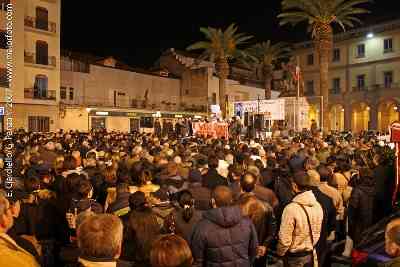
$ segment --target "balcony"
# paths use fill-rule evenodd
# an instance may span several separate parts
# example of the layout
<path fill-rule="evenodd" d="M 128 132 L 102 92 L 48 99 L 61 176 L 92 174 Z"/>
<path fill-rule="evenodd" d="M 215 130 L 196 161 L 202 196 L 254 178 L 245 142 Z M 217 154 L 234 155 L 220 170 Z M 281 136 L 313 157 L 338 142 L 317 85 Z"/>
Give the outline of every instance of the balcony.
<path fill-rule="evenodd" d="M 304 96 L 315 96 L 315 92 L 312 88 L 312 90 L 309 89 L 304 92 Z"/>
<path fill-rule="evenodd" d="M 359 87 L 361 86 L 354 86 L 353 88 L 352 86 L 352 91 L 355 92 L 364 92 L 369 91 L 375 88 L 371 87 L 363 86 Z"/>
<path fill-rule="evenodd" d="M 38 57 L 35 53 L 27 52 L 25 51 L 24 55 L 24 59 L 25 63 L 31 64 L 35 65 L 48 66 L 51 68 L 55 68 L 56 66 L 56 57 L 54 56 L 44 56 Z"/>
<path fill-rule="evenodd" d="M 329 93 L 332 95 L 336 95 L 341 94 L 341 89 L 339 88 L 333 88 L 329 90 Z"/>
<path fill-rule="evenodd" d="M 48 90 L 43 92 L 39 92 L 34 88 L 25 88 L 24 91 L 24 98 L 30 99 L 45 100 L 56 100 L 57 91 L 55 90 Z"/>
<path fill-rule="evenodd" d="M 46 32 L 49 33 L 55 34 L 56 32 L 56 23 L 45 20 L 35 18 L 35 17 L 26 16 L 24 22 L 25 27 L 32 29 L 33 29 Z"/>

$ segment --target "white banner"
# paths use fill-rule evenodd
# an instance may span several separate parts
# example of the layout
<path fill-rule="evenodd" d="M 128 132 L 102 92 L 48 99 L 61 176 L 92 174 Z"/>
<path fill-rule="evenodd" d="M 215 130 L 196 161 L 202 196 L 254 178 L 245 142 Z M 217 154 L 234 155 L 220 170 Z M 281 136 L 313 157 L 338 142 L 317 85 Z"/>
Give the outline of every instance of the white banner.
<path fill-rule="evenodd" d="M 264 114 L 265 118 L 271 120 L 285 120 L 285 99 L 275 99 L 273 100 L 257 100 L 251 101 L 235 102 L 234 105 L 236 115 L 241 116 L 246 112 L 257 113 Z"/>

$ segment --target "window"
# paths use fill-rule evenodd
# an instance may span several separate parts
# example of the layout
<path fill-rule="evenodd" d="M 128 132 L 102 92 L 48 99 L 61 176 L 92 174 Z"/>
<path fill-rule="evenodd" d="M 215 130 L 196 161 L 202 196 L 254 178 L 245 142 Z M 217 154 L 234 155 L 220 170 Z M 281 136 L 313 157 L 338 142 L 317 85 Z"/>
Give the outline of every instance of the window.
<path fill-rule="evenodd" d="M 10 88 L 9 87 L 9 83 L 7 75 L 7 69 L 5 68 L 0 68 L 0 87 Z"/>
<path fill-rule="evenodd" d="M 49 117 L 37 116 L 29 116 L 28 119 L 28 130 L 32 132 L 49 132 L 50 128 L 49 126 L 50 124 L 50 119 Z"/>
<path fill-rule="evenodd" d="M 333 57 L 332 61 L 335 62 L 339 62 L 340 60 L 340 55 L 341 57 L 340 53 L 340 49 L 339 48 L 335 48 L 333 51 Z"/>
<path fill-rule="evenodd" d="M 361 90 L 365 90 L 365 76 L 363 73 L 362 75 L 358 75 L 357 78 L 357 89 L 361 91 Z"/>
<path fill-rule="evenodd" d="M 60 87 L 60 99 L 65 100 L 66 98 L 66 93 L 67 95 L 66 91 L 66 87 Z"/>
<path fill-rule="evenodd" d="M 0 30 L 0 49 L 7 49 L 8 47 L 7 43 L 6 32 L 2 30 Z"/>
<path fill-rule="evenodd" d="M 40 40 L 36 42 L 36 64 L 48 65 L 49 64 L 48 59 L 48 44 L 44 41 L 40 41 Z"/>
<path fill-rule="evenodd" d="M 74 88 L 69 88 L 69 100 L 73 100 L 74 98 Z"/>
<path fill-rule="evenodd" d="M 393 79 L 393 72 L 391 71 L 387 71 L 385 72 L 384 73 L 384 87 L 386 88 L 390 88 L 392 87 Z"/>
<path fill-rule="evenodd" d="M 45 8 L 41 7 L 37 7 L 36 10 L 36 27 L 37 29 L 41 29 L 47 31 L 49 30 L 48 15 L 48 10 Z"/>
<path fill-rule="evenodd" d="M 34 98 L 46 98 L 47 96 L 48 84 L 48 80 L 47 76 L 43 75 L 38 75 L 35 77 L 34 92 Z"/>
<path fill-rule="evenodd" d="M 7 5 L 10 4 L 10 0 L 0 0 L 0 10 L 2 10 L 7 11 Z"/>
<path fill-rule="evenodd" d="M 91 129 L 105 129 L 106 127 L 106 118 L 104 117 L 92 117 L 91 120 Z"/>
<path fill-rule="evenodd" d="M 72 60 L 70 58 L 66 57 L 61 57 L 61 71 L 72 71 Z"/>
<path fill-rule="evenodd" d="M 189 95 L 189 90 L 187 88 L 185 91 L 185 95 Z"/>
<path fill-rule="evenodd" d="M 143 128 L 153 128 L 153 126 L 154 118 L 152 117 L 141 117 L 140 120 L 140 127 Z"/>
<path fill-rule="evenodd" d="M 311 96 L 309 95 L 314 95 L 314 82 L 312 79 L 311 81 L 307 81 L 306 86 L 306 95 Z"/>
<path fill-rule="evenodd" d="M 215 105 L 216 105 L 217 101 L 217 97 L 216 93 L 212 93 L 212 104 Z"/>
<path fill-rule="evenodd" d="M 313 54 L 309 54 L 308 56 L 307 54 L 307 65 L 314 65 L 314 55 Z"/>
<path fill-rule="evenodd" d="M 333 84 L 332 93 L 335 94 L 340 94 L 340 78 L 335 78 L 333 79 L 333 83 L 332 86 Z"/>
<path fill-rule="evenodd" d="M 358 45 L 357 46 L 357 57 L 360 58 L 366 57 L 365 56 L 365 44 L 360 44 Z"/>
<path fill-rule="evenodd" d="M 393 51 L 393 42 L 392 38 L 387 38 L 389 39 L 384 39 L 384 53 L 394 52 Z"/>

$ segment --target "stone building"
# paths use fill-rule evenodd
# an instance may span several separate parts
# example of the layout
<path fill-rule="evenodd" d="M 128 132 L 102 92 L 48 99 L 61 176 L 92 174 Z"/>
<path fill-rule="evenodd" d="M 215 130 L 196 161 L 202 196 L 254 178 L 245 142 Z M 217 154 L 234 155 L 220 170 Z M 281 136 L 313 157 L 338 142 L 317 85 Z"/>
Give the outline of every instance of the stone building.
<path fill-rule="evenodd" d="M 214 74 L 214 64 L 206 61 L 199 62 L 193 57 L 187 55 L 183 52 L 177 52 L 172 48 L 162 54 L 152 70 L 146 70 L 133 68 L 111 57 L 101 58 L 66 51 L 62 51 L 61 62 L 60 113 L 60 128 L 67 129 L 77 129 L 83 131 L 93 128 L 102 128 L 125 131 L 151 129 L 155 119 L 175 121 L 185 117 L 205 117 L 209 114 L 211 105 L 218 104 L 218 79 Z M 261 87 L 262 83 L 247 78 L 246 73 L 241 73 L 240 79 L 226 79 L 228 101 L 253 100 L 264 97 L 264 91 Z M 232 72 L 237 73 L 244 70 L 239 69 Z"/>
<path fill-rule="evenodd" d="M 60 81 L 60 14 L 61 4 L 60 0 L 1 0 L 0 5 L 0 73 L 0 87 L 12 89 L 13 105 L 14 128 L 23 128 L 44 131 L 54 130 L 59 127 L 58 122 L 58 108 Z M 6 24 L 12 22 L 13 34 L 12 60 L 6 60 L 7 46 L 5 42 Z M 6 67 L 8 63 L 12 68 L 13 78 L 10 85 L 6 78 L 7 72 Z M 4 105 L 4 90 L 0 90 L 1 105 Z M 12 15 L 12 20 L 8 22 L 6 16 L 7 12 Z"/>
<path fill-rule="evenodd" d="M 400 19 L 367 27 L 351 30 L 334 36 L 334 45 L 329 70 L 330 87 L 329 106 L 331 129 L 338 130 L 352 130 L 357 132 L 363 130 L 376 130 L 387 133 L 390 123 L 399 119 L 400 89 Z M 300 64 L 303 74 L 305 95 L 309 96 L 309 100 L 312 105 L 310 112 L 310 119 L 316 119 L 319 123 L 320 111 L 319 66 L 317 54 L 313 54 L 312 42 L 307 42 L 296 45 L 296 55 L 300 60 Z"/>

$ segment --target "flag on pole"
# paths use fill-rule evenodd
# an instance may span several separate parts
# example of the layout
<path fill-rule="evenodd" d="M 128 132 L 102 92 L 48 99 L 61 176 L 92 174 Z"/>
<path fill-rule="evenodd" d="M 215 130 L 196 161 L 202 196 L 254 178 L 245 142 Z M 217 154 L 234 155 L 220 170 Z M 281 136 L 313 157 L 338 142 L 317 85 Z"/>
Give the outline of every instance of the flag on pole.
<path fill-rule="evenodd" d="M 300 81 L 300 75 L 301 71 L 299 66 L 297 64 L 295 71 L 295 79 L 296 81 Z"/>

